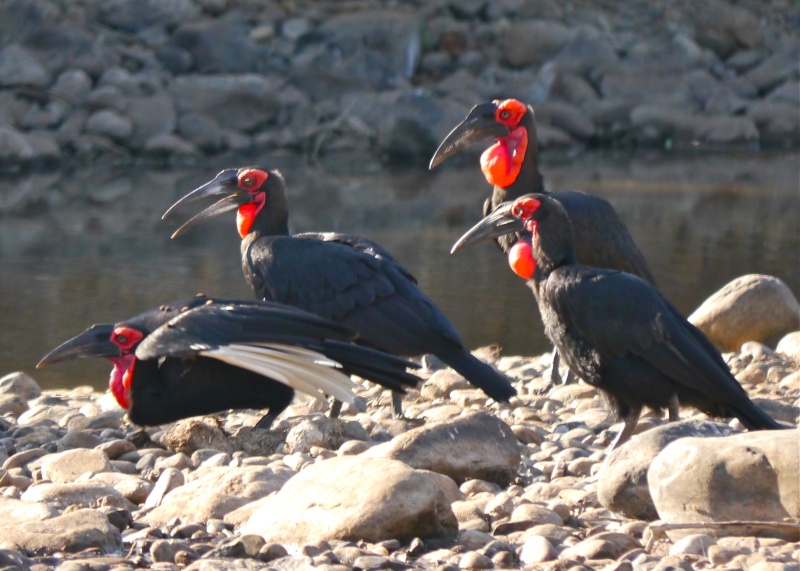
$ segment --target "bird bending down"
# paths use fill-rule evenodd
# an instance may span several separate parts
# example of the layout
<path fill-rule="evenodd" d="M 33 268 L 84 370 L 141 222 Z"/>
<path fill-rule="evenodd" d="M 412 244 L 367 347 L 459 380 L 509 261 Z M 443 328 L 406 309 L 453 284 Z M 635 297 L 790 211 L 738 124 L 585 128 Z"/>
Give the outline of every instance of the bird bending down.
<path fill-rule="evenodd" d="M 536 122 L 533 108 L 516 99 L 506 99 L 476 105 L 462 122 L 451 131 L 439 146 L 430 162 L 431 170 L 449 158 L 477 143 L 495 140 L 494 144 L 482 154 L 480 162 L 485 178 L 493 187 L 491 197 L 486 199 L 483 210 L 484 216 L 490 214 L 500 203 L 513 200 L 529 193 L 542 193 L 557 199 L 563 206 L 573 224 L 575 249 L 578 262 L 590 266 L 621 270 L 636 275 L 655 286 L 655 281 L 646 260 L 611 204 L 602 198 L 576 191 L 546 192 L 538 164 Z M 495 240 L 506 254 L 516 241 L 516 235 L 502 235 Z M 559 358 L 555 351 L 552 373 L 554 382 L 559 382 L 558 366 Z"/>
<path fill-rule="evenodd" d="M 246 279 L 258 299 L 283 303 L 303 309 L 340 323 L 359 333 L 358 342 L 394 355 L 415 356 L 432 353 L 495 400 L 506 401 L 516 393 L 508 379 L 465 349 L 456 329 L 439 308 L 421 291 L 412 275 L 382 247 L 362 237 L 339 233 L 304 233 L 290 236 L 288 229 L 288 201 L 283 177 L 278 171 L 252 167 L 225 169 L 211 181 L 180 199 L 164 214 L 165 219 L 178 205 L 203 197 L 214 196 L 224 197 L 190 219 L 174 233 L 173 237 L 202 221 L 232 210 L 237 210 L 237 225 L 241 238 L 242 267 Z M 395 415 L 402 415 L 399 398 L 393 398 Z"/>
<path fill-rule="evenodd" d="M 270 409 L 256 426 L 267 429 L 294 398 L 295 389 L 320 399 L 329 394 L 344 402 L 352 402 L 354 386 L 348 375 L 354 374 L 400 391 L 416 385 L 419 379 L 405 369 L 417 367 L 408 361 L 353 343 L 356 333 L 339 324 L 293 307 L 275 303 L 218 299 L 199 295 L 193 298 L 164 305 L 118 323 L 95 325 L 56 348 L 41 360 L 37 368 L 69 359 L 84 357 L 105 357 L 113 363 L 109 386 L 118 403 L 127 410 L 130 421 L 141 426 L 157 425 L 189 417 L 240 408 Z"/>
<path fill-rule="evenodd" d="M 702 332 L 687 321 L 654 287 L 638 277 L 621 271 L 579 265 L 576 260 L 572 226 L 562 203 L 547 195 L 531 194 L 503 204 L 460 238 L 453 247 L 453 252 L 475 242 L 510 234 L 517 236 L 517 242 L 508 248 L 509 263 L 514 271 L 526 280 L 536 297 L 548 337 L 576 376 L 605 393 L 624 421 L 624 426 L 611 446 L 611 450 L 631 438 L 644 405 L 659 411 L 668 408 L 670 421 L 678 420 L 679 405 L 695 407 L 712 416 L 723 417 L 736 416 L 748 430 L 783 428 L 749 400 L 746 392 L 732 375 L 720 354 Z"/>

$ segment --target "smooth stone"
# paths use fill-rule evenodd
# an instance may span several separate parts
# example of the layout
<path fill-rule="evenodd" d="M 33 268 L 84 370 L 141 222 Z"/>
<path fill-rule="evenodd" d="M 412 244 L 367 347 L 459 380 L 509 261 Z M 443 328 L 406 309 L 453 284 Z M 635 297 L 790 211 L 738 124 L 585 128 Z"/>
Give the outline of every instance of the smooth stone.
<path fill-rule="evenodd" d="M 708 436 L 723 436 L 731 434 L 733 430 L 726 424 L 711 421 L 685 420 L 655 428 L 635 436 L 608 456 L 600 469 L 597 485 L 597 496 L 601 505 L 610 510 L 631 518 L 649 521 L 657 519 L 658 515 L 652 499 L 647 477 L 653 459 L 670 443 L 681 438 Z"/>
<path fill-rule="evenodd" d="M 686 522 L 690 523 L 732 521 L 782 521 L 786 518 L 800 518 L 800 481 L 797 476 L 800 470 L 800 429 L 750 432 L 719 438 L 685 438 L 671 443 L 653 461 L 647 476 L 652 497 L 659 516 L 666 523 Z M 767 529 L 762 535 L 798 539 L 800 534 Z M 682 537 L 688 533 L 679 531 L 669 532 L 670 537 Z"/>
<path fill-rule="evenodd" d="M 754 340 L 772 347 L 786 334 L 797 330 L 800 322 L 800 305 L 792 292 L 784 282 L 777 278 L 765 275 L 753 274 L 739 277 L 724 286 L 705 301 L 687 319 L 704 332 L 720 351 L 738 351 L 744 342 Z"/>
<path fill-rule="evenodd" d="M 430 422 L 423 426 L 409 431 L 385 443 L 373 447 L 363 454 L 373 457 L 383 457 L 401 461 L 414 468 L 428 470 L 449 476 L 458 483 L 471 479 L 482 479 L 502 485 L 507 485 L 517 472 L 520 459 L 519 445 L 510 427 L 493 415 L 483 412 L 471 412 L 453 419 L 437 423 Z"/>
<path fill-rule="evenodd" d="M 205 522 L 212 518 L 221 519 L 234 510 L 279 490 L 294 473 L 289 470 L 277 471 L 265 466 L 243 466 L 241 467 L 202 467 L 186 475 L 186 482 L 166 493 L 158 506 L 144 516 L 143 521 L 151 525 L 164 525 L 175 517 L 187 521 Z"/>
<path fill-rule="evenodd" d="M 381 458 L 369 458 L 362 454 L 357 456 L 343 456 L 324 460 L 308 467 L 289 480 L 278 493 L 269 498 L 251 517 L 242 529 L 242 533 L 255 533 L 263 536 L 267 542 L 286 544 L 302 544 L 331 539 L 378 541 L 389 539 L 405 540 L 414 537 L 431 537 L 452 536 L 457 528 L 457 521 L 450 507 L 446 491 L 442 489 L 440 481 L 423 471 L 415 470 L 400 462 Z"/>
<path fill-rule="evenodd" d="M 103 553 L 116 553 L 123 549 L 119 530 L 111 524 L 106 516 L 94 509 L 80 509 L 42 521 L 19 520 L 10 525 L 1 527 L 4 541 L 17 545 L 26 550 L 36 553 L 44 552 L 51 553 L 63 552 L 75 553 L 88 549 L 96 549 Z"/>
<path fill-rule="evenodd" d="M 94 473 L 106 472 L 112 469 L 108 458 L 102 451 L 94 449 L 79 448 L 49 455 L 41 462 L 42 477 L 51 480 L 55 483 L 66 483 L 74 481 L 79 476 L 87 472 Z"/>

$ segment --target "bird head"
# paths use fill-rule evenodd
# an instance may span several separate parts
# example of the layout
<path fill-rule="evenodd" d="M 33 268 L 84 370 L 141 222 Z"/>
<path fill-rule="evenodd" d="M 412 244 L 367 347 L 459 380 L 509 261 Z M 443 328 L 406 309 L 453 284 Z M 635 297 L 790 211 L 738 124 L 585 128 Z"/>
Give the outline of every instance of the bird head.
<path fill-rule="evenodd" d="M 135 351 L 141 340 L 147 336 L 147 332 L 134 325 L 121 324 L 99 324 L 93 325 L 80 334 L 63 343 L 51 351 L 37 364 L 37 368 L 72 359 L 90 357 L 104 357 L 113 363 L 113 367 L 109 381 L 109 387 L 120 406 L 126 409 L 130 407 L 129 393 L 136 359 Z"/>
<path fill-rule="evenodd" d="M 499 187 L 508 187 L 515 182 L 522 168 L 528 146 L 529 138 L 535 142 L 535 130 L 534 113 L 531 107 L 516 99 L 506 99 L 475 105 L 466 118 L 451 131 L 442 142 L 432 157 L 429 168 L 433 169 L 447 159 L 474 144 L 494 139 L 495 143 L 481 155 L 481 168 L 488 182 Z"/>
<path fill-rule="evenodd" d="M 37 364 L 37 368 L 76 358 L 97 357 L 107 358 L 113 366 L 109 381 L 109 387 L 120 406 L 128 410 L 131 405 L 131 390 L 135 365 L 137 361 L 136 352 L 141 343 L 154 331 L 179 314 L 201 305 L 206 305 L 212 302 L 211 298 L 203 294 L 198 294 L 192 298 L 182 300 L 160 306 L 115 324 L 96 324 L 52 350 Z"/>
<path fill-rule="evenodd" d="M 208 196 L 223 196 L 221 199 L 192 217 L 173 233 L 172 239 L 200 222 L 232 210 L 237 209 L 237 226 L 240 236 L 244 238 L 250 232 L 259 216 L 266 208 L 267 218 L 278 217 L 279 223 L 285 224 L 286 212 L 286 202 L 285 187 L 282 175 L 276 170 L 269 171 L 258 167 L 228 168 L 220 172 L 214 179 L 194 190 L 177 201 L 161 216 L 164 220 L 180 205 Z"/>
<path fill-rule="evenodd" d="M 561 204 L 556 199 L 540 194 L 529 194 L 515 200 L 503 203 L 459 238 L 452 248 L 451 253 L 478 242 L 517 232 L 521 238 L 507 251 L 509 264 L 514 272 L 525 279 L 531 279 L 538 268 L 547 272 L 561 265 L 574 262 L 574 248 L 571 223 Z"/>

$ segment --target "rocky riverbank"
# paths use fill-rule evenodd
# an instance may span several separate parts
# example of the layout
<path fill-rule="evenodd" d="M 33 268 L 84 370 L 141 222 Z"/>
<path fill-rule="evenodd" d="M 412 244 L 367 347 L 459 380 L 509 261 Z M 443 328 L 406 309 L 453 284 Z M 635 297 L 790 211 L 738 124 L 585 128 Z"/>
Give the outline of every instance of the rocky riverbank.
<path fill-rule="evenodd" d="M 800 552 L 797 495 L 797 430 L 727 436 L 741 430 L 738 422 L 710 422 L 683 409 L 684 422 L 676 425 L 646 414 L 634 439 L 609 458 L 606 449 L 617 429 L 596 390 L 584 384 L 551 387 L 545 377 L 551 357 L 500 357 L 484 350 L 480 354 L 515 379 L 519 395 L 508 405 L 495 404 L 449 369 L 427 370 L 425 385 L 405 397 L 406 420 L 392 419 L 389 395 L 366 383 L 359 391 L 360 399 L 337 421 L 322 415 L 326 403 L 302 402 L 293 405 L 271 431 L 252 430 L 260 411 L 237 411 L 227 415 L 189 420 L 144 431 L 128 424 L 112 397 L 86 388 L 43 392 L 27 374 L 10 374 L 0 381 L 3 467 L 0 471 L 0 566 L 5 569 L 80 571 L 260 569 L 336 571 L 350 569 L 504 569 L 653 571 L 694 570 L 796 571 Z M 800 416 L 800 354 L 797 332 L 784 338 L 777 352 L 755 341 L 745 344 L 740 353 L 725 353 L 726 361 L 756 403 L 780 421 L 796 425 Z M 708 480 L 680 466 L 695 447 L 702 452 L 692 470 L 710 469 Z M 765 521 L 761 524 L 706 527 L 719 520 Z M 678 436 L 681 447 L 660 451 Z M 695 524 L 671 531 L 664 523 Z"/>
<path fill-rule="evenodd" d="M 387 158 L 429 158 L 441 138 L 477 101 L 514 96 L 536 105 L 542 146 L 641 146 L 701 148 L 795 148 L 800 142 L 800 31 L 800 11 L 795 3 L 711 0 L 651 2 L 587 2 L 452 0 L 423 1 L 349 0 L 344 2 L 221 0 L 9 0 L 0 5 L 0 163 L 55 162 L 104 158 L 126 162 L 143 158 L 191 161 L 218 154 L 293 149 L 313 156 L 354 151 Z"/>

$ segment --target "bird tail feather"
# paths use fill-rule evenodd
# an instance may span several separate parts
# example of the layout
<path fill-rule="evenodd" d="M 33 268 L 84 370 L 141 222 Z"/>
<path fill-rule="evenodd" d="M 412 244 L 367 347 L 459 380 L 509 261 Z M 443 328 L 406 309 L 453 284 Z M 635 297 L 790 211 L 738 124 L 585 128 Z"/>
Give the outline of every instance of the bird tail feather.
<path fill-rule="evenodd" d="M 416 387 L 421 379 L 406 370 L 410 368 L 412 369 L 419 368 L 417 364 L 395 356 L 363 346 L 331 341 L 326 341 L 324 345 L 325 354 L 341 363 L 343 372 L 356 375 L 397 392 L 404 393 L 406 387 Z"/>
<path fill-rule="evenodd" d="M 516 389 L 511 384 L 508 378 L 486 363 L 480 360 L 464 349 L 458 352 L 446 353 L 437 353 L 438 357 L 457 372 L 463 376 L 467 381 L 481 389 L 489 396 L 495 400 L 505 402 L 517 394 Z"/>

